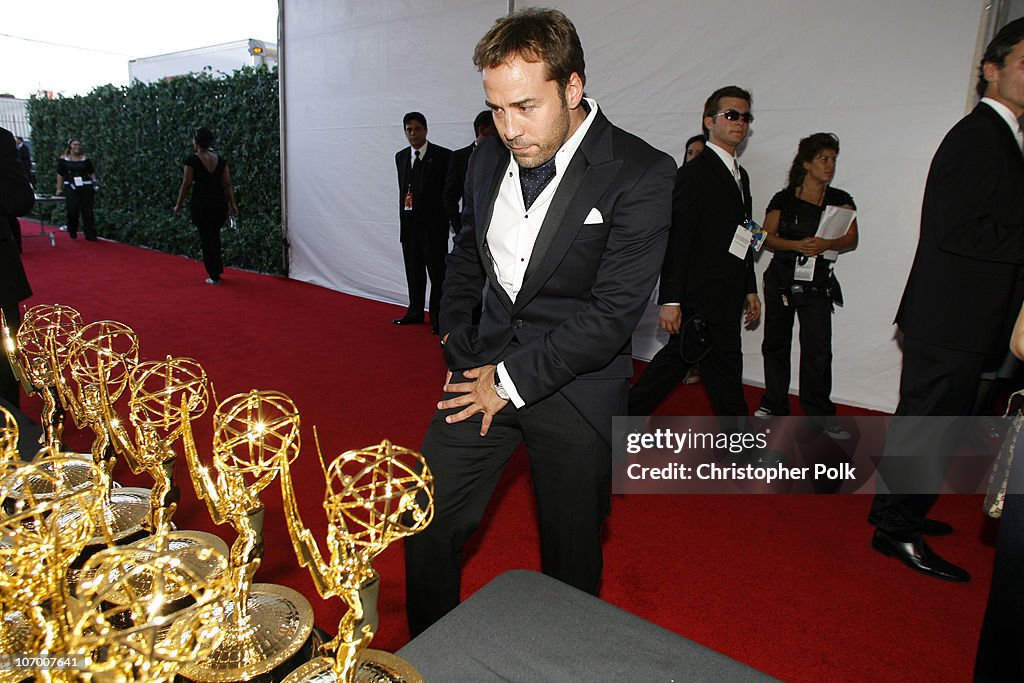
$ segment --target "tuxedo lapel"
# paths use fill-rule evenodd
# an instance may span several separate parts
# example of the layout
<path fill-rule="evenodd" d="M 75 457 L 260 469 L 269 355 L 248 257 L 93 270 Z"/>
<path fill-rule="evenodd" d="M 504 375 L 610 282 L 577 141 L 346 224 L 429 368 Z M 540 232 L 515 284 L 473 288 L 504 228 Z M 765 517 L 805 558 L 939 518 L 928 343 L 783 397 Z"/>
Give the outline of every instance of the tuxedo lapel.
<path fill-rule="evenodd" d="M 611 157 L 610 125 L 599 111 L 595 120 L 569 165 L 555 192 L 534 246 L 524 277 L 523 286 L 516 298 L 516 308 L 521 308 L 536 294 L 558 266 L 582 227 L 587 215 L 596 205 L 620 169 L 622 162 Z"/>
<path fill-rule="evenodd" d="M 1013 132 L 1000 115 L 990 105 L 983 103 L 979 103 L 974 112 L 985 118 L 993 126 L 1000 132 L 997 134 L 1004 142 L 1005 146 L 1014 159 L 1019 169 L 1024 170 L 1024 156 Z"/>
<path fill-rule="evenodd" d="M 399 182 L 401 191 L 403 195 L 409 186 L 409 174 L 410 170 L 409 165 L 409 156 L 411 153 L 411 148 L 407 148 L 398 154 L 397 162 L 399 175 Z"/>
<path fill-rule="evenodd" d="M 727 168 L 724 162 L 718 155 L 712 151 L 706 158 L 706 162 L 710 167 L 713 175 L 726 185 L 739 203 L 743 204 L 744 199 L 741 195 L 740 188 L 731 170 Z M 701 154 L 702 158 L 705 155 Z"/>
<path fill-rule="evenodd" d="M 487 232 L 493 216 L 494 208 L 504 175 L 509 166 L 510 154 L 506 147 L 503 154 L 499 154 L 492 173 L 483 215 L 475 226 L 477 243 L 480 259 L 483 264 L 492 289 L 496 294 L 504 307 L 508 309 L 512 309 L 512 300 L 498 282 L 489 248 L 486 240 Z"/>

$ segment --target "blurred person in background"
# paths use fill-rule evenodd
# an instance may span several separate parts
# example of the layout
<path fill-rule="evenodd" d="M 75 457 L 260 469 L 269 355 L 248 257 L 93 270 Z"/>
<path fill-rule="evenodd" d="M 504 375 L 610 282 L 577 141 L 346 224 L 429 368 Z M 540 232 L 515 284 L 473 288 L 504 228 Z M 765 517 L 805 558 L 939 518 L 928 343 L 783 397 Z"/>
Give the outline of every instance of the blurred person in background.
<path fill-rule="evenodd" d="M 68 233 L 73 239 L 77 239 L 80 215 L 86 240 L 96 241 L 97 237 L 94 212 L 95 192 L 97 177 L 92 161 L 83 154 L 81 141 L 75 137 L 68 141 L 64 154 L 58 159 L 55 195 L 64 195 L 66 200 L 67 224 Z"/>
<path fill-rule="evenodd" d="M 212 148 L 215 138 L 213 133 L 203 126 L 194 130 L 193 141 L 194 152 L 184 160 L 184 173 L 177 200 L 173 208 L 174 215 L 179 215 L 191 187 L 192 191 L 189 207 L 191 221 L 199 232 L 204 265 L 208 274 L 205 284 L 220 285 L 223 269 L 221 246 L 221 230 L 229 215 L 237 217 L 238 213 L 228 166 L 224 158 L 215 153 Z"/>
<path fill-rule="evenodd" d="M 34 188 L 35 185 L 35 177 L 32 160 L 31 150 L 22 137 L 16 135 L 15 139 L 17 150 L 18 160 L 23 166 L 30 183 Z"/>
<path fill-rule="evenodd" d="M 764 275 L 765 326 L 762 346 L 766 391 L 754 416 L 763 418 L 790 414 L 788 393 L 791 375 L 790 363 L 794 320 L 800 321 L 800 404 L 806 416 L 823 416 L 820 425 L 827 436 L 836 439 L 846 439 L 851 436 L 834 419 L 836 408 L 830 399 L 832 380 L 832 316 L 835 304 L 842 301 L 833 270 L 834 259 L 827 258 L 825 251 L 849 251 L 857 246 L 858 238 L 856 217 L 843 237 L 828 239 L 815 237 L 826 206 L 835 206 L 856 210 L 853 198 L 847 193 L 830 185 L 835 174 L 839 147 L 839 138 L 832 133 L 816 133 L 801 140 L 790 170 L 787 187 L 775 195 L 769 203 L 764 224 L 766 246 L 775 253 Z"/>

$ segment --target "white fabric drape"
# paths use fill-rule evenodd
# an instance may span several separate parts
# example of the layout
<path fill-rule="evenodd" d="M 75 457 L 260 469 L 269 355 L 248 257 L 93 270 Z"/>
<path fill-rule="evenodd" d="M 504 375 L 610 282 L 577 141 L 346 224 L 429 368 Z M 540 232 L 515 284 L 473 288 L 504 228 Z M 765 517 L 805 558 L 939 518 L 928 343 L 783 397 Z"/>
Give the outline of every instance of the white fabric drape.
<path fill-rule="evenodd" d="M 963 115 L 976 72 L 973 63 L 981 5 L 950 0 L 860 1 L 736 0 L 714 4 L 675 0 L 589 2 L 575 0 L 545 4 L 563 9 L 579 29 L 587 59 L 587 90 L 613 121 L 681 160 L 685 140 L 700 130 L 700 113 L 707 95 L 719 85 L 735 84 L 752 90 L 755 121 L 739 159 L 750 174 L 756 221 L 762 221 L 768 201 L 783 185 L 800 137 L 827 130 L 840 136 L 842 148 L 834 184 L 852 194 L 860 208 L 861 247 L 840 257 L 837 268 L 847 304 L 834 315 L 834 401 L 887 410 L 895 408 L 901 359 L 892 322 L 916 245 L 922 192 L 930 158 L 947 129 Z M 482 88 L 470 56 L 475 42 L 507 7 L 505 0 L 284 0 L 284 65 L 282 79 L 286 108 L 288 218 L 292 277 L 373 299 L 405 304 L 406 290 L 398 232 L 398 197 L 394 153 L 406 145 L 401 120 L 405 111 L 418 110 L 427 116 L 430 142 L 455 149 L 472 141 L 472 119 L 483 107 Z M 763 383 L 759 329 L 744 333 L 744 376 L 749 383 Z M 648 359 L 659 347 L 654 304 L 635 335 L 635 353 Z M 759 279 L 769 259 L 765 253 L 758 262 Z"/>

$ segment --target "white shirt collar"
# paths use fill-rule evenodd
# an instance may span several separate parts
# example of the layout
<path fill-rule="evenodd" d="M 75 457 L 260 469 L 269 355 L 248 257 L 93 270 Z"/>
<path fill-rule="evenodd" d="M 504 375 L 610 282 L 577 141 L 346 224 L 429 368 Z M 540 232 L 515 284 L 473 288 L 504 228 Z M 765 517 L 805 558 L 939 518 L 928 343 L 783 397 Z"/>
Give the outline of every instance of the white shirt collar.
<path fill-rule="evenodd" d="M 418 151 L 420 152 L 420 159 L 424 159 L 429 145 L 429 141 L 425 141 L 422 147 L 417 150 L 414 148 L 410 148 L 410 161 L 415 158 L 415 152 Z"/>
<path fill-rule="evenodd" d="M 738 167 L 738 161 L 734 154 L 729 153 L 728 151 L 709 140 L 706 146 L 716 153 L 726 166 L 730 173 L 734 173 L 734 169 Z"/>
<path fill-rule="evenodd" d="M 590 98 L 584 98 L 591 109 L 587 116 L 576 131 L 567 139 L 555 154 L 556 179 L 560 180 L 566 169 L 596 117 L 598 106 L 597 101 Z M 513 172 L 518 183 L 519 167 L 513 156 L 510 160 L 510 168 Z"/>
<path fill-rule="evenodd" d="M 1020 123 L 1011 110 L 1003 103 L 991 98 L 984 97 L 980 100 L 995 110 L 1004 120 L 1010 128 L 1016 138 L 1019 146 L 1023 138 Z"/>
<path fill-rule="evenodd" d="M 589 98 L 585 98 L 590 110 L 585 119 L 578 128 L 563 145 L 558 151 L 555 156 L 556 168 L 558 175 L 562 175 L 576 152 L 580 146 L 584 138 L 596 117 L 598 106 L 596 100 Z"/>

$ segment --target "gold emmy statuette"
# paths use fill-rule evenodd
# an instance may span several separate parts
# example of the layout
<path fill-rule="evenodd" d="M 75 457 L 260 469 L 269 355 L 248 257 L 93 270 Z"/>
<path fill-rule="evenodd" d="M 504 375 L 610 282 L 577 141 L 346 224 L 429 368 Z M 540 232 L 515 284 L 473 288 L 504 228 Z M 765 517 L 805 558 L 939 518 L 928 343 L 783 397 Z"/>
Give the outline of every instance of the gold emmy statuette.
<path fill-rule="evenodd" d="M 5 512 L 0 518 L 0 607 L 2 614 L 0 625 L 0 654 L 54 655 L 65 653 L 70 626 L 68 586 L 66 580 L 67 570 L 93 534 L 93 522 L 102 499 L 102 477 L 95 465 L 91 486 L 73 490 L 63 478 L 67 468 L 77 469 L 81 461 L 74 458 L 53 457 L 43 460 L 12 466 L 0 478 L 0 501 Z M 0 671 L 0 681 L 13 681 L 23 679 L 29 672 L 6 669 Z M 50 680 L 56 673 L 41 669 L 34 672 L 37 680 Z"/>
<path fill-rule="evenodd" d="M 36 500 L 59 493 L 76 491 L 96 484 L 96 471 L 90 460 L 82 458 L 79 454 L 54 452 L 45 447 L 37 453 L 35 462 L 38 468 L 45 471 L 53 467 L 55 462 L 60 463 L 60 477 L 55 479 L 55 472 L 49 472 L 40 478 L 23 478 L 16 481 L 15 486 L 28 483 Z M 0 407 L 0 476 L 4 476 L 5 471 L 22 463 L 18 447 L 20 433 L 16 419 L 5 407 Z M 24 497 L 19 490 L 11 489 L 5 505 L 8 510 L 18 500 Z M 63 488 L 59 491 L 53 490 L 51 484 L 57 480 Z"/>
<path fill-rule="evenodd" d="M 322 597 L 341 596 L 349 608 L 339 625 L 337 638 L 319 648 L 322 656 L 298 668 L 285 679 L 285 683 L 304 681 L 334 681 L 350 683 L 357 681 L 423 681 L 411 665 L 392 654 L 366 648 L 377 629 L 376 604 L 378 578 L 371 561 L 393 541 L 419 532 L 429 524 L 433 515 L 433 478 L 420 453 L 394 445 L 386 440 L 376 446 L 343 453 L 327 466 L 317 443 L 317 451 L 326 480 L 325 510 L 328 518 L 327 542 L 331 560 L 325 561 L 312 534 L 301 521 L 288 463 L 280 460 L 283 502 L 289 533 L 300 564 L 308 568 Z"/>
<path fill-rule="evenodd" d="M 58 386 L 61 399 L 79 427 L 89 427 L 95 435 L 91 450 L 94 463 L 100 466 L 107 480 L 109 505 L 104 507 L 100 534 L 94 539 L 94 543 L 122 542 L 145 532 L 144 523 L 150 514 L 151 490 L 137 487 L 110 488 L 116 457 L 113 437 L 105 416 L 114 413 L 114 405 L 127 388 L 131 373 L 138 364 L 138 337 L 128 326 L 114 321 L 99 321 L 82 326 L 70 339 L 65 363 L 71 381 L 60 375 Z"/>
<path fill-rule="evenodd" d="M 226 558 L 214 548 L 202 545 L 172 546 L 160 543 L 153 549 L 132 544 L 104 549 L 86 561 L 83 572 L 89 576 L 78 585 L 77 595 L 83 607 L 71 630 L 67 650 L 81 680 L 170 682 L 183 666 L 210 655 L 222 637 L 221 623 L 225 615 L 224 594 L 230 590 Z"/>
<path fill-rule="evenodd" d="M 0 476 L 9 465 L 14 465 L 20 463 L 20 457 L 18 449 L 18 443 L 20 434 L 16 419 L 7 409 L 0 405 L 0 420 L 2 424 L 0 428 Z"/>
<path fill-rule="evenodd" d="M 150 514 L 146 524 L 154 535 L 166 535 L 171 529 L 171 521 L 180 496 L 174 475 L 177 456 L 173 446 L 183 431 L 183 422 L 202 415 L 207 409 L 210 396 L 207 377 L 201 365 L 193 359 L 168 357 L 163 361 L 149 361 L 138 364 L 130 371 L 129 384 L 131 392 L 129 421 L 134 427 L 134 440 L 125 425 L 113 412 L 110 401 L 100 401 L 104 430 L 110 434 L 114 450 L 125 458 L 134 473 L 147 472 L 154 480 L 150 498 Z"/>
<path fill-rule="evenodd" d="M 263 556 L 262 533 L 264 510 L 259 494 L 277 475 L 282 466 L 296 457 L 300 448 L 298 412 L 289 397 L 276 392 L 252 391 L 228 398 L 219 405 L 214 415 L 212 471 L 200 462 L 188 419 L 182 422 L 184 450 L 197 494 L 206 502 L 214 523 L 229 523 L 238 535 L 230 551 L 231 588 L 227 598 L 227 613 L 221 625 L 223 640 L 208 657 L 182 669 L 182 676 L 199 681 L 227 681 L 246 680 L 271 671 L 288 660 L 301 648 L 312 632 L 313 612 L 307 600 L 294 590 L 283 586 L 251 582 Z"/>
<path fill-rule="evenodd" d="M 44 403 L 42 414 L 43 440 L 41 444 L 54 452 L 60 451 L 64 417 L 64 411 L 60 401 L 59 388 L 61 369 L 71 337 L 82 327 L 82 316 L 73 308 L 55 304 L 33 306 L 25 312 L 21 325 L 15 334 L 11 332 L 4 319 L 2 327 L 5 352 L 16 378 L 21 382 L 26 394 L 39 393 Z"/>

